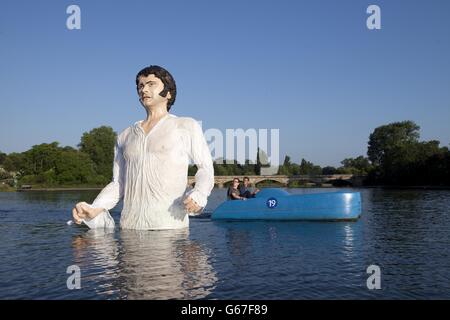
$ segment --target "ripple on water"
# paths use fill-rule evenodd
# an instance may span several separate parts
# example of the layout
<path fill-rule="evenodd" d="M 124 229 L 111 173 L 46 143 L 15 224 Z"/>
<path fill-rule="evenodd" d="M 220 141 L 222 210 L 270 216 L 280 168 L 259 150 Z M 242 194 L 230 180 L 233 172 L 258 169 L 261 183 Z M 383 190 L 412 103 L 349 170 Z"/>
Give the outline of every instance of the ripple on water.
<path fill-rule="evenodd" d="M 192 218 L 190 230 L 146 231 L 115 230 L 111 232 L 97 231 L 66 225 L 72 204 L 81 200 L 90 201 L 95 198 L 96 192 L 0 194 L 1 205 L 0 214 L 0 298 L 85 299 L 345 299 L 353 298 L 366 299 L 396 298 L 401 299 L 432 298 L 450 298 L 450 251 L 450 191 L 362 189 L 363 213 L 360 221 L 348 223 L 276 222 L 222 223 L 211 221 L 208 215 Z M 366 288 L 367 267 L 373 263 L 381 267 L 382 290 L 371 291 Z M 82 290 L 67 290 L 67 267 L 74 264 L 80 267 Z M 210 212 L 223 200 L 225 190 L 214 189 L 206 211 Z M 325 190 L 293 189 L 293 193 L 320 192 Z M 112 212 L 118 221 L 120 206 Z"/>

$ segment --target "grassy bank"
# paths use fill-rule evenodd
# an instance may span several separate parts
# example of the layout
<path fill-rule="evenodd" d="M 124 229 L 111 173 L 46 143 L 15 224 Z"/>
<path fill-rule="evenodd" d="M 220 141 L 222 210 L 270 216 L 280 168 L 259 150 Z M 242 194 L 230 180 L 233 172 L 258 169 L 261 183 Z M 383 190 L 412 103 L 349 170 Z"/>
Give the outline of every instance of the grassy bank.
<path fill-rule="evenodd" d="M 0 184 L 0 192 L 11 192 L 16 191 L 16 188 L 11 187 L 8 185 L 4 184 Z"/>

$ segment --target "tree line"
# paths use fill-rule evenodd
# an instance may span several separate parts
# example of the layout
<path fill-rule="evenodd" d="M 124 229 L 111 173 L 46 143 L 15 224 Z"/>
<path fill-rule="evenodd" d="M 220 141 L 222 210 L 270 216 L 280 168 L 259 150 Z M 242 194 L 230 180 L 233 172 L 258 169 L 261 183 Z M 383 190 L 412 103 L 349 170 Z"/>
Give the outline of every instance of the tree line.
<path fill-rule="evenodd" d="M 405 121 L 392 123 L 378 127 L 370 134 L 368 143 L 367 156 L 361 155 L 355 158 L 347 158 L 341 161 L 341 166 L 337 167 L 329 166 L 322 167 L 304 159 L 295 164 L 287 155 L 278 170 L 278 175 L 306 175 L 353 174 L 366 176 L 365 184 L 376 185 L 450 185 L 450 152 L 448 147 L 440 147 L 440 142 L 436 140 L 426 141 L 420 141 L 420 127 L 412 121 Z M 0 152 L 0 180 L 6 181 L 12 186 L 15 182 L 19 185 L 30 184 L 45 186 L 91 185 L 102 186 L 111 181 L 115 139 L 117 135 L 111 127 L 103 126 L 84 133 L 76 149 L 69 146 L 63 147 L 57 142 L 39 144 L 24 152 L 7 154 Z M 219 176 L 224 175 L 240 176 L 245 175 L 259 175 L 261 170 L 260 151 L 254 165 L 247 160 L 244 165 L 234 161 L 225 164 L 220 161 L 214 163 L 215 175 Z M 189 166 L 189 175 L 194 175 L 196 171 L 196 166 Z"/>
<path fill-rule="evenodd" d="M 11 153 L 7 155 L 0 151 L 0 165 L 3 169 L 0 174 L 0 179 L 6 179 L 11 184 L 16 182 L 20 185 L 27 184 L 46 186 L 77 185 L 103 185 L 112 180 L 112 165 L 114 154 L 114 146 L 116 138 L 116 134 L 111 127 L 103 126 L 92 130 L 83 134 L 77 149 L 69 146 L 61 147 L 58 142 L 46 143 L 32 146 L 32 148 L 22 153 Z"/>

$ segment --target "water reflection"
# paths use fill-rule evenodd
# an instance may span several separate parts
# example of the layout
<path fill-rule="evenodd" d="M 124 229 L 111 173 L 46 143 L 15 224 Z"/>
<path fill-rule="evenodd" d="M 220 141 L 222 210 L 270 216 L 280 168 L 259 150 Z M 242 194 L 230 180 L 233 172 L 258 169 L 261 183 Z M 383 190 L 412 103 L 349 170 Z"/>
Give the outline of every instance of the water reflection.
<path fill-rule="evenodd" d="M 89 286 L 95 287 L 96 293 L 104 298 L 139 299 L 195 299 L 204 298 L 214 290 L 217 277 L 209 261 L 209 253 L 198 242 L 189 239 L 189 229 L 180 230 L 151 231 L 129 230 L 122 230 L 115 232 L 109 232 L 102 230 L 90 230 L 73 238 L 72 244 L 75 263 L 79 265 L 83 274 L 82 281 Z"/>
<path fill-rule="evenodd" d="M 344 239 L 343 244 L 344 242 L 344 247 L 343 249 L 345 253 L 350 257 L 353 251 L 354 241 L 354 234 L 353 225 L 347 224 L 344 227 Z"/>

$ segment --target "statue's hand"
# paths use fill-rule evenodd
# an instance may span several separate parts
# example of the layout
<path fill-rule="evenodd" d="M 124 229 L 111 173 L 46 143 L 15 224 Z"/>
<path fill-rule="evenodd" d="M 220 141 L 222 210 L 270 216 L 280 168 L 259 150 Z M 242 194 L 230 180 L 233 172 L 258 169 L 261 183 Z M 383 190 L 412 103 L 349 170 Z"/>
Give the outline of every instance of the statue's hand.
<path fill-rule="evenodd" d="M 81 224 L 83 218 L 84 219 L 90 220 L 94 218 L 104 210 L 103 208 L 92 208 L 85 203 L 87 202 L 78 202 L 72 210 L 72 214 L 74 222 L 77 224 Z"/>
<path fill-rule="evenodd" d="M 183 202 L 185 206 L 185 210 L 189 213 L 197 213 L 201 211 L 202 207 L 200 207 L 189 195 Z"/>

